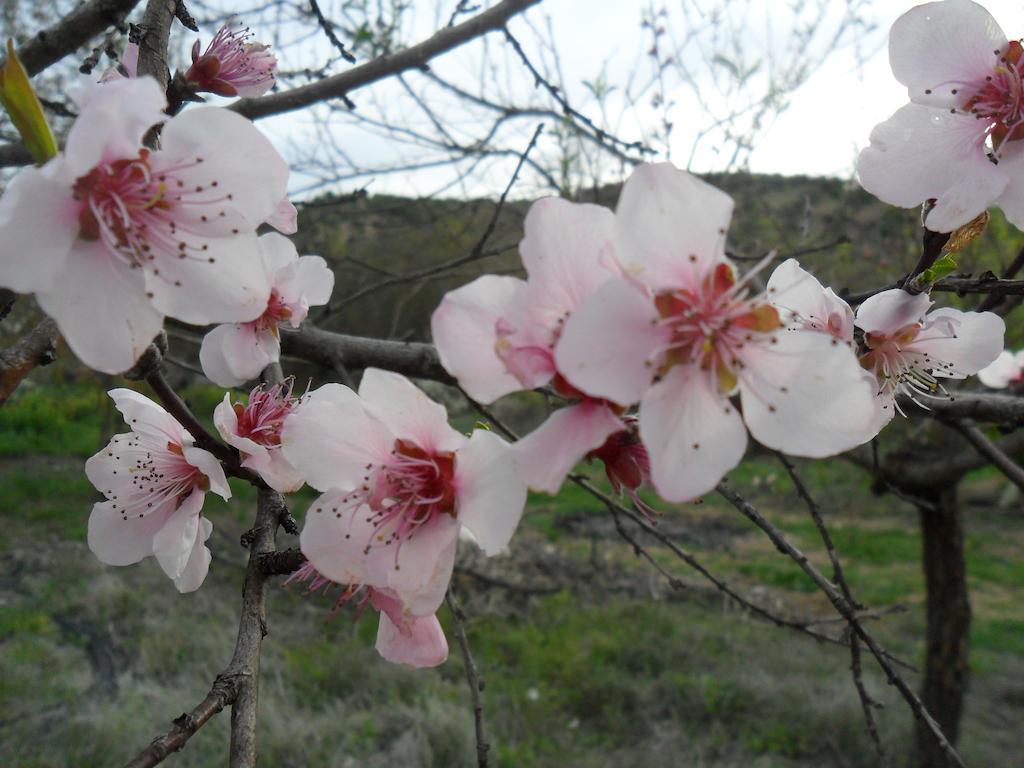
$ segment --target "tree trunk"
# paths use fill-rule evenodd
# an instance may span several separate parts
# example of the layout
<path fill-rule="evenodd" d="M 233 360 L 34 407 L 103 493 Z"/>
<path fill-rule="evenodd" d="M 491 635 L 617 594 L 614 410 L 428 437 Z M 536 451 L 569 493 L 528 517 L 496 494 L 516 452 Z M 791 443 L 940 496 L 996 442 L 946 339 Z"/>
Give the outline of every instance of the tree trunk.
<path fill-rule="evenodd" d="M 921 510 L 920 515 L 927 600 L 927 650 L 921 699 L 925 707 L 936 720 L 951 743 L 956 744 L 969 676 L 969 631 L 971 618 L 965 567 L 963 526 L 956 485 L 940 490 L 931 496 L 936 508 L 932 511 Z M 917 723 L 918 768 L 946 768 L 948 764 L 943 753 L 926 727 Z"/>

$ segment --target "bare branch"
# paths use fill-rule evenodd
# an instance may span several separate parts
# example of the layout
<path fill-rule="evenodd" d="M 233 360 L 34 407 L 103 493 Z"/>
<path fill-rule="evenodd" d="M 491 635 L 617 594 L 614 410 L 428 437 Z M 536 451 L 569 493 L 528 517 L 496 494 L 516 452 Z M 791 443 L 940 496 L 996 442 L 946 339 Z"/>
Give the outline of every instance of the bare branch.
<path fill-rule="evenodd" d="M 18 55 L 30 76 L 34 76 L 76 50 L 109 27 L 123 25 L 128 14 L 138 4 L 139 0 L 93 0 L 80 6 L 56 23 L 38 33 L 18 48 Z M 0 67 L 5 63 L 5 59 L 0 57 Z"/>
<path fill-rule="evenodd" d="M 56 358 L 56 345 L 59 338 L 57 327 L 53 320 L 46 318 L 36 325 L 35 328 L 11 346 L 0 352 L 0 405 L 5 403 L 23 379 L 37 367 L 51 363 Z"/>
<path fill-rule="evenodd" d="M 477 768 L 487 768 L 490 745 L 486 739 L 482 700 L 481 696 L 484 686 L 471 653 L 464 625 L 465 616 L 455 597 L 450 585 L 445 596 L 445 600 L 451 612 L 456 637 L 462 653 L 467 681 L 470 691 L 474 714 L 477 760 Z"/>
<path fill-rule="evenodd" d="M 538 3 L 541 0 L 503 0 L 497 5 L 454 27 L 446 27 L 421 43 L 393 54 L 384 55 L 352 69 L 310 84 L 257 98 L 241 99 L 229 107 L 252 120 L 299 109 L 321 102 L 343 97 L 352 91 L 409 69 L 422 68 L 431 59 L 493 30 L 501 28 L 511 17 Z"/>
<path fill-rule="evenodd" d="M 330 369 L 335 368 L 340 360 L 348 369 L 358 369 L 368 367 L 379 367 L 416 378 L 430 379 L 449 384 L 454 384 L 454 380 L 443 368 L 433 345 L 424 343 L 391 341 L 346 335 L 323 330 L 305 324 L 296 333 L 281 333 L 282 344 L 285 353 Z"/>
<path fill-rule="evenodd" d="M 138 76 L 150 76 L 156 79 L 162 90 L 166 91 L 170 78 L 168 59 L 168 46 L 171 26 L 175 19 L 177 4 L 176 0 L 148 0 L 140 27 L 142 32 L 139 42 Z"/>
<path fill-rule="evenodd" d="M 917 719 L 926 726 L 949 761 L 958 768 L 967 768 L 962 759 L 948 740 L 937 723 L 910 687 L 889 662 L 888 655 L 867 631 L 857 617 L 855 608 L 825 576 L 818 570 L 804 553 L 794 545 L 753 506 L 722 482 L 716 488 L 717 492 L 729 501 L 738 510 L 766 534 L 778 550 L 792 559 L 814 582 L 821 589 L 838 612 L 848 621 L 851 628 L 864 643 L 875 657 L 891 684 L 895 686 L 905 700 Z"/>
<path fill-rule="evenodd" d="M 951 420 L 946 423 L 961 434 L 981 455 L 987 459 L 1013 483 L 1024 491 L 1024 469 L 1008 456 L 975 425 L 967 420 Z"/>
<path fill-rule="evenodd" d="M 161 763 L 173 753 L 181 750 L 192 735 L 215 715 L 234 702 L 236 691 L 233 680 L 222 675 L 217 677 L 210 692 L 203 701 L 189 712 L 181 715 L 173 721 L 173 726 L 168 733 L 157 738 L 124 767 L 126 768 L 151 768 Z"/>

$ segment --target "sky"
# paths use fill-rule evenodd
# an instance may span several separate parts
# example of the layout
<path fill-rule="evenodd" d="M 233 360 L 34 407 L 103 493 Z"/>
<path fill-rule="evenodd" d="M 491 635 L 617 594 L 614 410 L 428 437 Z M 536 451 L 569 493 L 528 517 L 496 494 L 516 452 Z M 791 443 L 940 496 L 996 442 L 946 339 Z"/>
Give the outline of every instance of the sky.
<path fill-rule="evenodd" d="M 869 24 L 857 37 L 846 35 L 834 49 L 825 42 L 840 20 L 845 2 L 827 0 L 825 16 L 818 21 L 806 60 L 812 61 L 806 82 L 790 96 L 787 108 L 762 127 L 746 162 L 752 172 L 853 178 L 856 155 L 867 143 L 872 128 L 907 102 L 906 91 L 890 74 L 887 51 L 888 31 L 896 17 L 917 4 L 900 0 L 864 0 L 863 16 Z M 623 99 L 630 78 L 642 69 L 650 39 L 639 21 L 652 0 L 546 0 L 509 24 L 537 62 L 545 58 L 535 30 L 549 28 L 559 54 L 562 75 L 571 103 L 597 120 L 601 112 L 583 84 L 602 75 L 614 88 L 606 103 L 617 134 L 629 140 L 650 132 L 664 116 L 661 108 L 652 108 L 647 97 L 628 107 Z M 665 114 L 673 123 L 670 157 L 678 165 L 699 172 L 726 170 L 729 152 L 715 152 L 722 138 L 711 133 L 690 156 L 697 134 L 729 100 L 709 91 L 710 74 L 723 66 L 761 66 L 749 81 L 755 89 L 770 59 L 786 61 L 785 48 L 793 20 L 789 12 L 793 0 L 656 0 L 653 5 L 670 9 L 661 22 L 676 39 L 705 20 L 698 12 L 686 21 L 679 10 L 685 4 L 702 8 L 723 4 L 734 13 L 735 35 L 701 50 L 691 49 L 684 60 L 701 86 L 708 107 L 700 105 L 685 85 L 669 82 L 665 99 L 672 105 Z M 335 130 L 336 143 L 369 165 L 418 161 L 430 156 L 422 147 L 401 146 L 351 126 L 341 125 Z M 426 195 L 449 184 L 451 169 L 429 168 L 419 172 L 373 177 L 370 191 Z M 478 41 L 431 61 L 433 70 L 471 89 L 480 79 L 484 46 Z M 438 20 L 456 0 L 416 0 L 402 34 L 410 43 L 424 39 L 448 19 Z M 352 94 L 362 109 L 375 104 L 398 120 L 410 119 L 415 110 L 393 80 Z M 513 157 L 477 169 L 471 180 L 451 189 L 453 195 L 497 194 L 509 177 Z M 280 142 L 291 142 L 294 147 L 309 146 L 309 115 L 297 114 L 260 123 Z M 509 57 L 503 61 L 508 73 L 495 81 L 513 101 L 537 100 L 532 80 L 517 61 Z M 985 4 L 1011 38 L 1024 35 L 1024 4 L 1018 0 L 989 0 Z M 333 185 L 339 192 L 361 186 L 370 179 L 352 178 Z M 614 166 L 599 169 L 604 181 L 616 181 L 624 172 Z M 325 57 L 324 40 L 307 43 L 303 52 Z M 522 134 L 508 141 L 509 146 L 524 146 L 532 126 L 521 126 Z M 473 137 L 474 116 L 463 117 L 466 137 Z M 301 191 L 311 179 L 298 174 L 292 191 Z M 458 130 L 460 117 L 440 109 Z M 491 34 L 488 45 L 504 46 L 499 34 Z M 827 49 L 832 50 L 819 66 L 816 56 Z M 733 64 L 709 63 L 725 58 Z"/>

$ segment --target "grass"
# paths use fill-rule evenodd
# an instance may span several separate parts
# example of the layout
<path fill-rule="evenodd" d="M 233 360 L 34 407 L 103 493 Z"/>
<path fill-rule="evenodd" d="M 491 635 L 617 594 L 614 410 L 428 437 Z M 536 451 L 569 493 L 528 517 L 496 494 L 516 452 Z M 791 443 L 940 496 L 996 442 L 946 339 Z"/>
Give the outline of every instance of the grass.
<path fill-rule="evenodd" d="M 569 483 L 556 498 L 532 494 L 528 513 L 511 553 L 489 562 L 505 580 L 533 583 L 562 579 L 558 593 L 527 598 L 463 578 L 457 584 L 467 611 L 469 639 L 486 685 L 484 696 L 494 764 L 502 768 L 643 765 L 779 768 L 875 765 L 842 649 L 823 646 L 752 619 L 701 586 L 700 580 L 663 549 L 651 548 L 655 557 L 689 586 L 675 594 L 616 537 L 601 503 Z M 152 560 L 120 569 L 100 565 L 83 544 L 89 508 L 97 496 L 80 471 L 84 457 L 96 450 L 105 419 L 93 391 L 68 388 L 55 393 L 26 390 L 0 412 L 0 453 L 24 439 L 34 456 L 11 450 L 0 464 L 0 506 L 7 511 L 0 565 L 0 764 L 28 768 L 117 765 L 153 738 L 174 716 L 200 700 L 231 654 L 244 556 L 236 541 L 252 520 L 253 489 L 233 481 L 234 499 L 225 503 L 210 496 L 204 512 L 214 523 L 211 574 L 200 592 L 179 596 Z M 472 717 L 459 652 L 438 669 L 416 671 L 384 663 L 373 650 L 376 617 L 343 610 L 330 619 L 330 602 L 276 586 L 271 592 L 261 691 L 261 763 L 273 766 L 472 766 Z M 973 675 L 961 749 L 971 765 L 1011 765 L 1018 756 L 1012 725 L 1024 715 L 1024 639 L 1019 594 L 1024 585 L 1019 521 L 973 511 L 967 521 L 967 561 L 974 611 L 971 639 Z M 923 589 L 915 514 L 889 497 L 875 497 L 839 462 L 815 462 L 799 468 L 808 484 L 830 502 L 824 513 L 855 593 L 874 608 L 903 602 L 909 610 L 872 625 L 882 644 L 916 663 L 922 657 Z M 660 525 L 742 594 L 793 616 L 828 616 L 831 610 L 802 573 L 713 493 L 702 502 L 667 510 Z M 819 536 L 774 458 L 755 454 L 729 478 L 827 572 Z M 912 718 L 871 664 L 866 665 L 867 686 L 887 706 L 878 715 L 889 752 L 902 759 L 910 754 Z M 228 717 L 220 716 L 201 731 L 173 763 L 184 768 L 225 764 Z M 220 393 L 204 389 L 190 395 L 210 413 Z M 299 519 L 314 495 L 307 490 L 290 500 Z"/>

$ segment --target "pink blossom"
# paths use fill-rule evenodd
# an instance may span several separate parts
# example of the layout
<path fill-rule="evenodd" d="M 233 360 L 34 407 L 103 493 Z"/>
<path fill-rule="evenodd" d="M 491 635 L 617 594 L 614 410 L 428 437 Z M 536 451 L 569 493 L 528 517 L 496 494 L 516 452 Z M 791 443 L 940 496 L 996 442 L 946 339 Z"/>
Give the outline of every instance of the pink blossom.
<path fill-rule="evenodd" d="M 854 334 L 854 313 L 848 304 L 836 295 L 832 289 L 824 287 L 814 276 L 801 268 L 797 259 L 787 259 L 775 269 L 767 285 L 767 292 L 774 306 L 782 312 L 782 320 L 791 327 L 822 331 L 848 344 L 853 344 Z"/>
<path fill-rule="evenodd" d="M 565 322 L 580 303 L 618 272 L 612 253 L 613 214 L 606 208 L 548 197 L 533 204 L 527 215 L 520 251 L 529 280 L 487 275 L 446 295 L 432 317 L 432 332 L 442 363 L 472 398 L 487 404 L 508 393 L 550 384 L 557 393 L 572 402 L 512 447 L 516 464 L 526 484 L 533 488 L 555 494 L 568 473 L 585 455 L 603 445 L 610 435 L 624 430 L 621 406 L 590 397 L 568 383 L 556 365 L 554 349 Z"/>
<path fill-rule="evenodd" d="M 137 78 L 87 85 L 79 96 L 81 111 L 68 136 L 65 152 L 42 167 L 25 169 L 14 178 L 0 202 L 0 284 L 22 293 L 35 293 L 40 306 L 55 320 L 73 352 L 89 366 L 111 374 L 129 369 L 160 329 L 165 314 L 193 324 L 252 321 L 265 310 L 270 289 L 267 275 L 253 261 L 258 248 L 255 228 L 273 214 L 285 196 L 289 167 L 267 140 L 250 122 L 227 110 L 210 107 L 192 108 L 165 122 L 159 149 L 149 150 L 140 144 L 149 127 L 166 119 L 164 94 L 152 78 Z"/>
<path fill-rule="evenodd" d="M 899 288 L 873 295 L 857 309 L 856 324 L 864 333 L 865 352 L 860 359 L 863 367 L 877 376 L 876 421 L 882 426 L 892 419 L 898 407 L 896 396 L 901 393 L 926 408 L 919 398 L 946 397 L 940 379 L 962 379 L 979 371 L 997 358 L 1003 346 L 1004 320 L 991 312 L 966 312 L 946 307 L 928 311 L 932 303 L 927 294 L 912 295 Z"/>
<path fill-rule="evenodd" d="M 990 388 L 999 389 L 1018 386 L 1024 383 L 1024 350 L 1014 353 L 1004 349 L 993 362 L 978 372 L 978 377 L 985 386 Z"/>
<path fill-rule="evenodd" d="M 108 500 L 94 505 L 88 523 L 88 545 L 102 562 L 112 565 L 130 565 L 152 555 L 181 592 L 194 591 L 203 583 L 212 556 L 205 544 L 212 530 L 212 524 L 200 515 L 206 491 L 210 489 L 227 500 L 231 493 L 219 461 L 210 453 L 194 446 L 192 436 L 164 409 L 144 396 L 127 389 L 113 389 L 109 393 L 132 432 L 113 436 L 107 447 L 86 462 L 85 471 L 90 481 Z"/>
<path fill-rule="evenodd" d="M 333 290 L 334 274 L 320 256 L 299 256 L 292 242 L 277 233 L 268 233 L 258 238 L 259 253 L 262 263 L 254 264 L 252 270 L 270 275 L 271 289 L 262 314 L 250 322 L 219 325 L 205 336 L 200 349 L 200 360 L 205 375 L 220 386 L 231 387 L 255 379 L 268 364 L 279 361 L 280 355 L 280 328 L 283 324 L 296 329 L 306 317 L 310 307 L 326 304 Z"/>
<path fill-rule="evenodd" d="M 623 187 L 615 217 L 615 253 L 628 277 L 612 278 L 579 306 L 566 323 L 555 350 L 556 365 L 570 383 L 589 395 L 619 403 L 639 402 L 639 434 L 649 455 L 651 478 L 660 495 L 671 502 L 692 498 L 710 490 L 745 454 L 748 430 L 764 445 L 796 455 L 818 457 L 834 454 L 870 439 L 873 393 L 850 348 L 824 334 L 806 330 L 787 330 L 766 295 L 753 295 L 748 277 L 740 279 L 724 255 L 724 244 L 733 204 L 729 196 L 667 163 L 639 166 Z M 736 393 L 741 399 L 743 416 L 729 400 Z"/>
<path fill-rule="evenodd" d="M 406 610 L 419 617 L 433 613 L 442 601 L 451 574 L 460 527 L 467 527 L 486 554 L 495 554 L 506 546 L 517 526 L 525 503 L 526 489 L 514 471 L 506 442 L 487 430 L 477 430 L 468 439 L 448 425 L 446 411 L 402 376 L 372 368 L 365 371 L 358 394 L 338 384 L 328 384 L 310 393 L 299 409 L 286 419 L 281 441 L 285 457 L 322 496 L 310 507 L 300 541 L 302 551 L 320 573 L 335 582 L 395 590 Z"/>
<path fill-rule="evenodd" d="M 214 410 L 214 423 L 222 438 L 229 444 L 238 449 L 242 456 L 242 466 L 250 468 L 257 472 L 269 486 L 282 493 L 296 492 L 303 484 L 302 475 L 287 460 L 281 450 L 281 433 L 285 419 L 300 407 L 301 399 L 292 396 L 293 379 L 266 389 L 262 384 L 252 390 L 247 404 L 232 403 L 230 393 L 226 393 L 224 399 Z"/>
<path fill-rule="evenodd" d="M 1024 87 L 1024 62 L 1021 42 L 1008 40 L 988 11 L 970 0 L 947 0 L 919 5 L 898 18 L 890 32 L 889 55 L 894 77 L 908 87 L 910 102 L 873 130 L 870 145 L 859 156 L 856 170 L 865 189 L 890 204 L 909 208 L 935 198 L 937 202 L 925 222 L 930 229 L 947 233 L 969 222 L 991 205 L 998 205 L 1014 225 L 1024 227 Z"/>
<path fill-rule="evenodd" d="M 254 97 L 263 95 L 275 85 L 277 61 L 267 45 L 252 41 L 253 35 L 238 17 L 231 17 L 217 32 L 204 52 L 200 55 L 200 40 L 196 40 L 191 50 L 192 64 L 185 74 L 185 78 L 196 90 L 212 92 L 222 96 Z"/>
<path fill-rule="evenodd" d="M 384 659 L 416 668 L 424 668 L 437 666 L 446 660 L 448 655 L 447 641 L 436 615 L 415 616 L 404 610 L 397 593 L 389 589 L 377 589 L 360 585 L 341 585 L 320 574 L 309 560 L 287 579 L 286 584 L 295 581 L 306 584 L 308 593 L 320 592 L 326 594 L 336 591 L 334 611 L 346 604 L 355 604 L 360 614 L 367 604 L 380 613 L 376 644 L 377 650 Z"/>

